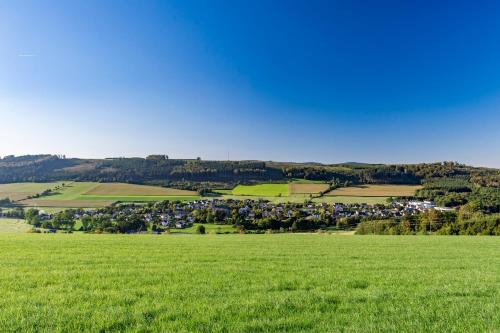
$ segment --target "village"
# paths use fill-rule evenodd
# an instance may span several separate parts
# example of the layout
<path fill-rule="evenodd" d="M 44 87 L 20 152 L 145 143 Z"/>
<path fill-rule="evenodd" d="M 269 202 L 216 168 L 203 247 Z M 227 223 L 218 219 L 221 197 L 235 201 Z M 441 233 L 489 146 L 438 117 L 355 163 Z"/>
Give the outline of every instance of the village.
<path fill-rule="evenodd" d="M 443 207 L 439 207 L 430 201 L 394 201 L 386 205 L 308 203 L 274 203 L 263 200 L 197 200 L 188 202 L 174 201 L 164 201 L 142 205 L 134 204 L 121 204 L 99 209 L 72 209 L 56 214 L 51 214 L 41 210 L 29 209 L 25 215 L 29 223 L 35 226 L 50 229 L 57 229 L 75 225 L 75 221 L 81 221 L 83 231 L 123 232 L 127 233 L 152 231 L 160 232 L 172 229 L 182 229 L 190 227 L 195 223 L 226 224 L 249 230 L 277 229 L 292 230 L 296 227 L 300 230 L 314 230 L 334 226 L 347 228 L 354 227 L 362 220 L 374 220 L 417 215 L 428 210 L 449 211 L 454 209 Z M 0 212 L 0 217 L 11 217 L 13 213 L 20 217 L 20 210 L 12 211 Z"/>

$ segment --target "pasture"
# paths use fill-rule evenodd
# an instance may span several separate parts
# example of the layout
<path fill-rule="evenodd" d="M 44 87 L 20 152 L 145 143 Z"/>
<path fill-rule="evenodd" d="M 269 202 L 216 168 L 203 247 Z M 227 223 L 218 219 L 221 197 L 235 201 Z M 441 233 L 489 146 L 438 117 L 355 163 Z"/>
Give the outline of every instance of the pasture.
<path fill-rule="evenodd" d="M 346 196 L 369 197 L 391 197 L 406 196 L 410 196 L 414 195 L 417 189 L 421 188 L 421 186 L 415 185 L 360 185 L 358 186 L 342 187 L 329 192 L 325 195 L 330 196 Z"/>
<path fill-rule="evenodd" d="M 0 234 L 0 251 L 6 255 L 0 256 L 0 322 L 4 331 L 33 332 L 47 331 L 70 332 L 80 331 L 125 332 L 414 332 L 495 332 L 500 330 L 500 237 L 346 236 L 310 234 L 248 235 L 160 235 L 18 234 Z"/>

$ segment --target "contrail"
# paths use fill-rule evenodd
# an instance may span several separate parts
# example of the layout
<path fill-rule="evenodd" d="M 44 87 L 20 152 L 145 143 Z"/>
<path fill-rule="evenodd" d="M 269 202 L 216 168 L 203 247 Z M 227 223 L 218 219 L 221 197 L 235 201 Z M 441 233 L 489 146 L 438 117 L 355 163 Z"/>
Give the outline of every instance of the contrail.
<path fill-rule="evenodd" d="M 35 57 L 38 55 L 34 54 L 18 54 L 18 57 Z"/>

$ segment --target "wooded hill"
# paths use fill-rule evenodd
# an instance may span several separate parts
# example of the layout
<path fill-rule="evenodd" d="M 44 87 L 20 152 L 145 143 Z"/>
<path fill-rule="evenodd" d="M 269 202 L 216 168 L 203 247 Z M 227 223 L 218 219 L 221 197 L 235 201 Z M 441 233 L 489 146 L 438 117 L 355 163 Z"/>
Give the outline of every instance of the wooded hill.
<path fill-rule="evenodd" d="M 162 185 L 175 184 L 193 184 L 210 182 L 228 185 L 228 186 L 240 183 L 283 182 L 295 178 L 313 180 L 348 182 L 355 184 L 419 184 L 442 178 L 458 178 L 477 185 L 500 188 L 500 169 L 474 167 L 452 162 L 393 165 L 352 163 L 334 164 L 270 162 L 260 161 L 213 161 L 197 159 L 170 159 L 165 155 L 154 155 L 143 158 L 79 159 L 55 155 L 27 155 L 25 156 L 7 156 L 0 159 L 0 183 L 21 182 L 42 182 L 64 180 L 110 182 L 153 183 Z"/>

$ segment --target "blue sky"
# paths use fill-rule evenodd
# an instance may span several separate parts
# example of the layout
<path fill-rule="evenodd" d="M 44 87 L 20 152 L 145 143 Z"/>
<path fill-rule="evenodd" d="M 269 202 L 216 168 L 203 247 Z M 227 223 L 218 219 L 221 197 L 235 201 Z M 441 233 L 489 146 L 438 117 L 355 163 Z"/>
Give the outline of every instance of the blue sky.
<path fill-rule="evenodd" d="M 500 166 L 500 2 L 495 1 L 103 1 L 0 1 L 0 154 L 55 153 L 81 157 L 134 156 L 161 153 L 180 158 L 231 159 L 253 159 L 291 161 L 408 163 L 453 160 L 475 165 Z"/>

